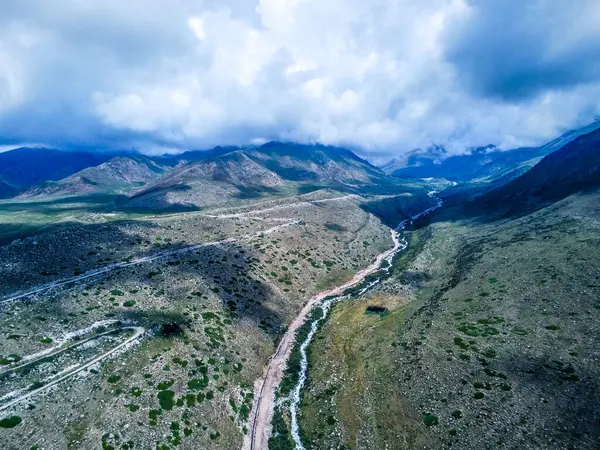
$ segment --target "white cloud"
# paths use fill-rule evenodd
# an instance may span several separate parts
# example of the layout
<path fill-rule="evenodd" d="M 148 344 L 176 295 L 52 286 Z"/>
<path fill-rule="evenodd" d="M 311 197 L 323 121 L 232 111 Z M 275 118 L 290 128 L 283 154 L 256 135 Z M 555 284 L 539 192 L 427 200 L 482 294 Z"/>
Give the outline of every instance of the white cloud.
<path fill-rule="evenodd" d="M 563 63 L 577 64 L 600 48 L 596 39 L 600 21 L 594 2 L 583 1 L 576 9 L 564 1 L 540 2 L 533 7 L 467 0 L 373 0 L 369 2 L 354 0 L 225 0 L 218 2 L 183 0 L 103 2 L 75 0 L 24 1 L 0 5 L 0 131 L 10 139 L 102 143 L 116 147 L 199 148 L 222 144 L 245 144 L 280 139 L 348 145 L 374 152 L 392 154 L 436 143 L 461 152 L 465 147 L 492 143 L 505 146 L 538 144 L 569 128 L 581 124 L 600 112 L 600 74 L 590 61 L 585 70 L 566 70 Z M 484 63 L 508 58 L 505 72 L 475 65 L 489 47 Z M 544 54 L 543 61 L 528 70 L 527 59 L 532 54 Z M 581 26 L 549 30 L 579 16 Z M 508 49 L 503 42 L 513 43 L 512 36 L 522 43 Z M 533 23 L 531 39 L 523 30 Z"/>

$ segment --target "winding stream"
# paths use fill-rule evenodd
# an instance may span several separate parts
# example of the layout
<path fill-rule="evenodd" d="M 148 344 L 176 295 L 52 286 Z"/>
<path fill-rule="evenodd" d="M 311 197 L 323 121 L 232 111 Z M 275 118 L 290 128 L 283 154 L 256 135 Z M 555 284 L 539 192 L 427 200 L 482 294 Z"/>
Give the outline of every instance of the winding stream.
<path fill-rule="evenodd" d="M 306 382 L 308 366 L 308 362 L 307 349 L 317 331 L 319 325 L 327 316 L 333 303 L 343 299 L 349 298 L 352 294 L 342 294 L 344 295 L 326 298 L 313 306 L 322 308 L 322 313 L 320 317 L 312 321 L 310 331 L 305 339 L 300 346 L 301 361 L 298 381 L 290 396 L 291 433 L 295 446 L 296 450 L 305 450 L 301 440 L 298 419 L 298 412 L 301 399 L 302 390 Z M 381 281 L 383 277 L 388 274 L 392 267 L 392 262 L 395 256 L 406 249 L 408 245 L 408 241 L 402 232 L 408 224 L 428 214 L 442 205 L 443 201 L 435 196 L 436 191 L 431 191 L 427 194 L 433 198 L 437 198 L 437 204 L 401 222 L 393 231 L 395 237 L 399 245 L 383 260 L 388 263 L 383 268 L 383 263 L 378 272 L 382 274 L 368 283 L 355 294 L 358 298 Z"/>

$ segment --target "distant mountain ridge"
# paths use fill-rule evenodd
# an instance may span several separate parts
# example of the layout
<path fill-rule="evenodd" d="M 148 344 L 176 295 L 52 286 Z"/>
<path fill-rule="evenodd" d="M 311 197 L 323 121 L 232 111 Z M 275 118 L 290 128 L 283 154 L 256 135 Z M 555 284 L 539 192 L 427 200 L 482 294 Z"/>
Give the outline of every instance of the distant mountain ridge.
<path fill-rule="evenodd" d="M 21 195 L 25 197 L 40 196 L 55 196 L 76 195 L 98 193 L 113 193 L 126 194 L 140 188 L 146 184 L 159 178 L 172 168 L 173 161 L 159 158 L 153 158 L 142 155 L 133 155 L 129 156 L 119 156 L 96 166 L 88 167 L 68 177 L 58 181 L 49 181 L 31 188 Z"/>
<path fill-rule="evenodd" d="M 540 147 L 520 148 L 509 150 L 498 150 L 493 146 L 489 146 L 477 148 L 466 154 L 448 156 L 444 148 L 434 146 L 424 151 L 420 150 L 411 152 L 403 160 L 397 160 L 384 165 L 386 173 L 401 178 L 445 178 L 451 181 L 461 182 L 474 181 L 486 181 L 501 184 L 516 178 L 530 169 L 545 156 L 583 135 L 600 128 L 600 119 L 586 126 L 575 130 L 570 130 L 552 141 Z"/>
<path fill-rule="evenodd" d="M 394 182 L 379 169 L 346 149 L 326 146 L 271 142 L 258 147 L 239 148 L 231 149 L 215 149 L 210 157 L 181 164 L 163 177 L 139 191 L 132 198 L 132 204 L 136 206 L 166 206 L 174 204 L 192 205 L 201 207 L 226 201 L 231 199 L 256 196 L 263 192 L 270 192 L 288 186 L 323 182 L 349 186 L 376 184 L 382 181 Z"/>
<path fill-rule="evenodd" d="M 55 149 L 22 147 L 6 152 L 0 153 L 0 180 L 6 187 L 0 189 L 0 198 L 13 195 L 37 184 L 50 180 L 60 180 L 88 167 L 98 165 L 110 159 L 115 155 L 103 153 L 84 152 L 78 151 L 68 152 Z"/>
<path fill-rule="evenodd" d="M 589 189 L 595 189 L 600 188 L 600 128 L 587 134 L 579 136 L 554 152 L 547 155 L 533 168 L 514 180 L 494 190 L 483 195 L 474 201 L 473 205 L 491 210 L 499 210 L 504 214 L 509 214 L 536 209 L 552 202 L 560 200 L 572 194 Z"/>

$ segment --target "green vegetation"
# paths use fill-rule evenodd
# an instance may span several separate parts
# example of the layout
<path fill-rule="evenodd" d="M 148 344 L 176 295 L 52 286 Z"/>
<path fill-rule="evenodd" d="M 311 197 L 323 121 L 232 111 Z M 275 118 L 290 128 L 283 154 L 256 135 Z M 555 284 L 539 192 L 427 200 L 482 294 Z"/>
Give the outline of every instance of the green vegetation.
<path fill-rule="evenodd" d="M 108 382 L 109 383 L 114 384 L 118 382 L 121 378 L 120 376 L 116 374 L 113 374 L 109 376 L 107 380 Z"/>
<path fill-rule="evenodd" d="M 175 404 L 175 393 L 171 390 L 162 390 L 158 392 L 157 396 L 161 408 L 168 411 L 172 410 Z"/>
<path fill-rule="evenodd" d="M 22 422 L 22 418 L 18 416 L 10 416 L 0 420 L 0 428 L 13 428 L 20 424 Z"/>
<path fill-rule="evenodd" d="M 425 425 L 429 427 L 430 426 L 438 425 L 439 422 L 438 417 L 432 414 L 428 413 L 424 413 L 423 416 L 423 421 Z"/>
<path fill-rule="evenodd" d="M 294 450 L 295 446 L 294 445 L 286 423 L 284 419 L 280 408 L 276 408 L 274 412 L 272 423 L 273 429 L 272 434 L 268 442 L 268 450 Z"/>

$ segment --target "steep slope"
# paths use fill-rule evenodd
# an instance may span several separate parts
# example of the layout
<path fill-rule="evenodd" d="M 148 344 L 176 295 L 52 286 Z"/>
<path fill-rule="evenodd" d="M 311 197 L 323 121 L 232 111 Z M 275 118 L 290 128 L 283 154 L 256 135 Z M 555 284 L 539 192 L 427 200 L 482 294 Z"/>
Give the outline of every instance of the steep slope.
<path fill-rule="evenodd" d="M 17 193 L 17 189 L 16 189 L 12 186 L 10 184 L 3 182 L 5 181 L 0 180 L 0 199 L 13 197 Z"/>
<path fill-rule="evenodd" d="M 332 147 L 274 143 L 243 149 L 215 149 L 210 157 L 204 158 L 182 165 L 135 195 L 130 202 L 133 206 L 165 207 L 176 204 L 200 207 L 238 199 L 254 197 L 288 188 L 297 188 L 318 183 L 326 183 L 352 187 L 374 184 L 391 184 L 395 182 L 378 169 L 348 150 Z M 196 158 L 203 156 L 193 153 Z"/>
<path fill-rule="evenodd" d="M 242 198 L 246 196 L 252 196 L 252 193 L 271 189 L 283 184 L 283 180 L 279 176 L 253 161 L 243 151 L 234 151 L 224 155 L 182 165 L 133 196 L 130 202 L 131 206 L 138 207 L 168 207 L 172 205 L 205 206 L 224 202 L 234 198 Z"/>
<path fill-rule="evenodd" d="M 50 181 L 30 189 L 21 196 L 27 197 L 38 196 L 55 196 L 78 195 L 94 193 L 127 193 L 137 189 L 150 182 L 158 179 L 170 169 L 169 165 L 170 161 L 154 159 L 140 155 L 133 156 L 119 156 L 99 165 L 87 168 L 59 181 Z"/>
<path fill-rule="evenodd" d="M 78 151 L 68 152 L 54 149 L 40 148 L 23 148 L 0 153 L 0 179 L 18 191 L 22 191 L 36 184 L 51 180 L 59 180 L 69 176 L 87 167 L 98 165 L 110 159 L 113 155 Z"/>
<path fill-rule="evenodd" d="M 542 159 L 535 167 L 509 183 L 480 197 L 474 204 L 480 207 L 499 209 L 505 214 L 509 214 L 532 210 L 566 197 L 576 192 L 600 186 L 600 128 L 590 133 L 582 136 Z"/>
<path fill-rule="evenodd" d="M 271 142 L 256 149 L 251 149 L 246 151 L 249 156 L 286 180 L 296 181 L 349 183 L 372 183 L 385 177 L 382 171 L 359 157 L 349 150 L 341 148 L 318 145 L 307 145 Z"/>
<path fill-rule="evenodd" d="M 429 177 L 444 178 L 456 182 L 479 181 L 493 182 L 498 185 L 505 183 L 519 176 L 537 164 L 542 158 L 575 140 L 580 136 L 584 135 L 600 128 L 600 121 L 597 120 L 585 127 L 567 132 L 556 139 L 540 147 L 528 147 L 509 150 L 499 150 L 492 146 L 477 148 L 466 154 L 461 155 L 447 156 L 443 150 L 433 148 L 426 151 L 416 151 L 409 154 L 403 167 L 397 168 L 401 161 L 386 165 L 386 171 L 398 177 L 405 178 L 425 178 Z"/>

